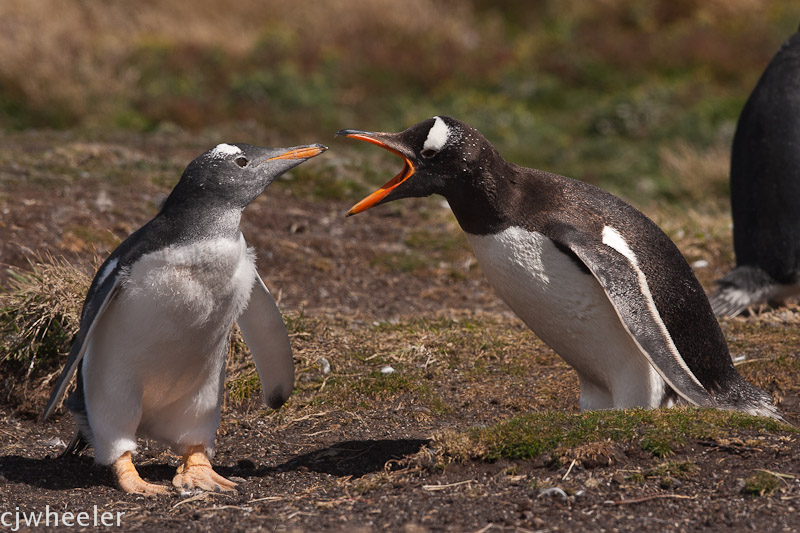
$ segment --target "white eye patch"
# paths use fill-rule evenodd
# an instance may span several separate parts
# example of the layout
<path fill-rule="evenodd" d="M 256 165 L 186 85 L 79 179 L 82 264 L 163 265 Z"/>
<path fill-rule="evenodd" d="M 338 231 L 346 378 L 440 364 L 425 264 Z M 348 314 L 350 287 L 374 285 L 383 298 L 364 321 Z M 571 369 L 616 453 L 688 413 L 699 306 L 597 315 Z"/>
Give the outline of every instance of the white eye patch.
<path fill-rule="evenodd" d="M 223 143 L 218 145 L 211 151 L 210 156 L 219 158 L 240 153 L 242 153 L 241 149 L 235 146 L 228 144 Z"/>
<path fill-rule="evenodd" d="M 423 150 L 433 150 L 438 152 L 444 147 L 448 140 L 450 134 L 450 130 L 446 123 L 438 115 L 435 119 L 434 125 L 431 128 L 423 145 Z"/>

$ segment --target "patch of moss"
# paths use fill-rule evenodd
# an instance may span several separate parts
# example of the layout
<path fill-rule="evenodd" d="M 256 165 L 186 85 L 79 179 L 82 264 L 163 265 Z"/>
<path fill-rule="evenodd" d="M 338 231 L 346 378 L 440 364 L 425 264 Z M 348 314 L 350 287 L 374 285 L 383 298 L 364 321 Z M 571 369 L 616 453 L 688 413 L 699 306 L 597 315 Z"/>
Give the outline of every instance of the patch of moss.
<path fill-rule="evenodd" d="M 646 471 L 642 476 L 644 478 L 657 478 L 659 485 L 662 489 L 667 489 L 672 487 L 677 479 L 687 479 L 698 470 L 696 464 L 690 461 L 665 461 Z"/>
<path fill-rule="evenodd" d="M 479 453 L 456 456 L 451 459 L 460 460 L 475 458 L 491 461 L 502 459 L 531 459 L 546 453 L 555 452 L 591 442 L 613 441 L 637 444 L 644 450 L 658 457 L 670 455 L 686 443 L 687 439 L 708 439 L 729 430 L 744 429 L 762 432 L 797 432 L 794 428 L 769 419 L 759 418 L 736 412 L 688 408 L 662 410 L 645 410 L 641 409 L 623 410 L 593 411 L 578 414 L 559 412 L 535 413 L 512 418 L 492 426 L 468 430 L 465 435 Z"/>
<path fill-rule="evenodd" d="M 745 485 L 742 491 L 746 494 L 757 496 L 769 495 L 779 487 L 780 481 L 777 476 L 771 473 L 763 471 L 758 471 L 745 480 Z"/>
<path fill-rule="evenodd" d="M 644 483 L 646 479 L 645 473 L 639 471 L 635 471 L 628 474 L 625 479 L 631 482 L 639 484 Z"/>

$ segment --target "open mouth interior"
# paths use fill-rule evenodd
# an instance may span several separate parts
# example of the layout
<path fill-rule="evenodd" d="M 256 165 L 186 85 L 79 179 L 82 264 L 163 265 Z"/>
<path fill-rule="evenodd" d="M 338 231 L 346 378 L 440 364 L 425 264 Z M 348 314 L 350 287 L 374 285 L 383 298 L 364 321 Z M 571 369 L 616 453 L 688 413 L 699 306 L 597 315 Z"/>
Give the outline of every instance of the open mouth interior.
<path fill-rule="evenodd" d="M 378 146 L 397 155 L 403 159 L 404 163 L 403 169 L 393 178 L 374 192 L 357 203 L 347 213 L 347 217 L 364 211 L 376 205 L 388 195 L 392 190 L 405 181 L 414 174 L 414 167 L 412 163 L 405 155 L 382 142 L 366 135 L 352 133 L 346 135 L 349 137 L 369 142 Z"/>

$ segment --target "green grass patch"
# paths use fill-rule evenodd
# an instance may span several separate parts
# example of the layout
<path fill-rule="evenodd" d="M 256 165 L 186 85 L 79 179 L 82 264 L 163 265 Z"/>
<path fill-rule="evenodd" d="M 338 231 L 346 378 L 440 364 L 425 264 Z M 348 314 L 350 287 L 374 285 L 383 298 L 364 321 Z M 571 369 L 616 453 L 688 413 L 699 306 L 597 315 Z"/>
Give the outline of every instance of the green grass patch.
<path fill-rule="evenodd" d="M 761 432 L 796 432 L 795 429 L 770 419 L 754 417 L 739 412 L 686 408 L 647 410 L 642 409 L 595 411 L 581 413 L 549 412 L 530 414 L 512 418 L 492 426 L 472 429 L 457 435 L 446 435 L 439 443 L 446 459 L 460 461 L 471 459 L 494 461 L 501 459 L 526 460 L 548 453 L 558 453 L 582 445 L 609 441 L 636 445 L 655 456 L 664 457 L 672 454 L 685 445 L 689 439 L 711 439 L 732 430 L 745 430 Z"/>
<path fill-rule="evenodd" d="M 365 377 L 361 377 L 348 383 L 341 381 L 337 384 L 337 389 L 345 389 L 351 394 L 357 394 L 372 399 L 385 399 L 409 395 L 413 397 L 414 405 L 427 407 L 433 415 L 442 415 L 452 410 L 432 388 L 430 384 L 415 375 L 398 372 L 383 374 L 378 370 Z"/>
<path fill-rule="evenodd" d="M 252 372 L 227 381 L 225 385 L 229 401 L 235 406 L 240 406 L 252 399 L 257 398 L 261 393 L 261 385 L 258 373 Z"/>
<path fill-rule="evenodd" d="M 408 375 L 396 373 L 383 375 L 380 371 L 376 371 L 367 376 L 359 379 L 353 382 L 348 388 L 357 393 L 375 398 L 383 398 L 405 392 L 418 393 L 424 388 Z"/>
<path fill-rule="evenodd" d="M 299 337 L 308 337 L 315 333 L 319 335 L 319 329 L 324 327 L 324 321 L 309 317 L 302 309 L 299 313 L 284 313 L 282 317 L 288 333 L 291 335 Z"/>

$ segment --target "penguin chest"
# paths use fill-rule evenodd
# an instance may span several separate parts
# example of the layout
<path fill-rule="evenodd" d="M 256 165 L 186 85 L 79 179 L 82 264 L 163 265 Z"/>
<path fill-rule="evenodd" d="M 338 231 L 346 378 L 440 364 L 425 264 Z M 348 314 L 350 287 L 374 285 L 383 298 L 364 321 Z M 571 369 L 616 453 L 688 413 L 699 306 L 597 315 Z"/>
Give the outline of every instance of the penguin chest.
<path fill-rule="evenodd" d="M 467 235 L 482 270 L 498 294 L 506 303 L 536 334 L 578 372 L 583 390 L 590 384 L 609 393 L 612 397 L 609 401 L 615 404 L 626 394 L 624 381 L 633 378 L 643 380 L 648 384 L 643 396 L 660 395 L 660 379 L 624 327 L 599 282 L 573 259 L 560 250 L 551 239 L 542 234 L 517 227 L 511 227 L 499 233 L 490 235 Z M 647 398 L 644 403 L 660 403 L 660 398 Z"/>
<path fill-rule="evenodd" d="M 146 303 L 154 313 L 164 315 L 175 328 L 176 334 L 191 331 L 199 332 L 221 330 L 229 327 L 246 306 L 255 277 L 254 252 L 248 249 L 242 236 L 238 240 L 224 239 L 207 240 L 187 245 L 169 247 L 145 256 L 132 267 L 124 292 L 130 300 L 140 300 Z"/>
<path fill-rule="evenodd" d="M 144 256 L 133 265 L 118 297 L 105 313 L 92 338 L 84 369 L 88 378 L 107 376 L 124 376 L 125 382 L 140 394 L 144 405 L 157 405 L 200 394 L 210 403 L 217 403 L 231 325 L 247 305 L 255 274 L 254 257 L 242 238 L 237 241 L 226 239 L 211 240 L 196 244 L 169 247 Z"/>

